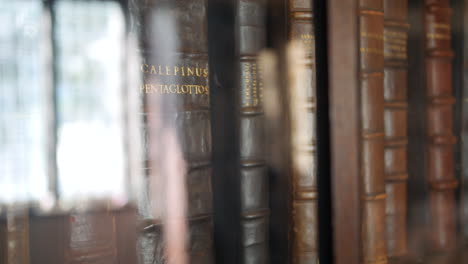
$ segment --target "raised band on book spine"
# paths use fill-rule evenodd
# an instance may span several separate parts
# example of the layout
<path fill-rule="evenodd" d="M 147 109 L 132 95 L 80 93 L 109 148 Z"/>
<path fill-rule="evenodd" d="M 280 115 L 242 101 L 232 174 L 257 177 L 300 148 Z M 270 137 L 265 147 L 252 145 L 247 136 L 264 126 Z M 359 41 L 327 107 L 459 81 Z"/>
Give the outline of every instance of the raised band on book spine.
<path fill-rule="evenodd" d="M 266 0 L 238 0 L 237 18 L 239 47 L 240 97 L 240 125 L 239 129 L 240 141 L 240 179 L 242 242 L 242 263 L 249 264 L 263 264 L 269 263 L 268 234 L 269 216 L 268 181 L 266 167 L 265 124 L 265 118 L 263 106 L 263 86 L 262 73 L 257 60 L 258 53 L 266 46 Z"/>
<path fill-rule="evenodd" d="M 452 81 L 452 61 L 453 53 L 451 49 L 451 12 L 449 0 L 425 0 L 424 18 L 425 26 L 425 46 L 426 54 L 425 59 L 426 81 L 426 167 L 429 192 L 429 243 L 431 252 L 447 252 L 456 248 L 456 228 L 454 191 L 459 182 L 455 179 L 454 154 L 453 146 L 456 140 L 453 133 L 453 107 L 454 103 Z"/>
<path fill-rule="evenodd" d="M 315 148 L 316 142 L 316 133 L 315 129 L 316 117 L 316 100 L 315 39 L 313 19 L 313 8 L 312 1 L 294 0 L 289 0 L 289 19 L 288 23 L 289 39 L 301 43 L 305 51 L 304 57 L 294 63 L 300 63 L 304 69 L 303 76 L 298 76 L 305 81 L 304 87 L 300 87 L 304 92 L 300 98 L 291 97 L 291 104 L 300 104 L 302 108 L 300 112 L 305 113 L 303 119 L 296 121 L 305 123 L 302 128 L 308 131 L 296 131 L 294 121 L 292 127 L 292 138 L 293 158 L 298 160 L 308 168 L 300 171 L 294 168 L 292 178 L 292 186 L 293 190 L 291 207 L 292 211 L 292 225 L 291 229 L 292 247 L 292 263 L 298 264 L 307 263 L 318 263 L 318 211 L 317 190 L 316 153 Z M 300 138 L 300 140 L 294 139 L 294 137 Z"/>
<path fill-rule="evenodd" d="M 408 9 L 407 5 L 408 0 L 384 0 L 384 94 L 385 103 L 384 108 L 385 137 L 384 156 L 385 186 L 387 195 L 386 204 L 386 236 L 388 256 L 393 257 L 406 255 L 407 249 L 407 233 L 406 229 L 407 199 L 407 180 L 408 176 L 407 163 L 407 146 L 408 142 L 407 129 L 407 87 L 408 79 L 407 44 L 409 24 L 407 23 Z"/>
<path fill-rule="evenodd" d="M 383 84 L 384 60 L 384 17 L 382 0 L 360 0 L 359 11 L 360 59 L 361 129 L 362 141 L 361 148 L 362 202 L 362 263 L 368 264 L 387 263 L 387 255 L 385 233 L 385 205 L 386 201 L 385 188 L 384 161 L 384 92 Z"/>

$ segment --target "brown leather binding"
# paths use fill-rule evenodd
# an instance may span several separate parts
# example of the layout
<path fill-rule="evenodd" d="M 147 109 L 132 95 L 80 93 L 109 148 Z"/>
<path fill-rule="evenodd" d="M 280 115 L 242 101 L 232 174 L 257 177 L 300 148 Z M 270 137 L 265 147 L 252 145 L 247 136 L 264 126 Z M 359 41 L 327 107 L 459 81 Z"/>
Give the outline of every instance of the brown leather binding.
<path fill-rule="evenodd" d="M 384 91 L 383 86 L 384 52 L 383 42 L 384 24 L 383 0 L 361 0 L 359 8 L 360 26 L 360 54 L 361 130 L 361 163 L 362 189 L 361 193 L 363 202 L 362 209 L 362 243 L 363 247 L 362 258 L 362 263 L 387 263 L 387 259 L 385 235 L 385 206 L 384 155 Z"/>
<path fill-rule="evenodd" d="M 307 116 L 308 128 L 309 131 L 304 131 L 308 137 L 306 142 L 300 142 L 292 144 L 293 152 L 293 156 L 295 155 L 310 166 L 306 173 L 302 173 L 295 170 L 293 173 L 292 184 L 293 188 L 292 205 L 292 263 L 318 263 L 318 239 L 317 190 L 317 185 L 315 160 L 316 133 L 315 129 L 316 99 L 315 64 L 315 40 L 313 24 L 313 8 L 312 1 L 308 0 L 289 0 L 289 39 L 299 41 L 305 49 L 305 55 L 303 62 L 306 68 L 303 78 L 307 81 L 304 88 L 306 96 L 304 110 Z"/>
<path fill-rule="evenodd" d="M 266 0 L 238 0 L 237 18 L 239 47 L 240 97 L 240 124 L 239 129 L 240 151 L 240 180 L 242 235 L 242 263 L 269 263 L 268 236 L 269 211 L 268 196 L 268 180 L 266 172 L 265 133 L 265 117 L 263 107 L 263 82 L 257 59 L 258 54 L 266 46 Z"/>
<path fill-rule="evenodd" d="M 460 48 L 459 47 L 460 57 L 460 67 L 458 69 L 460 72 L 460 77 L 461 81 L 459 85 L 460 89 L 459 96 L 461 100 L 457 102 L 460 110 L 458 117 L 459 124 L 460 142 L 459 152 L 460 158 L 460 178 L 461 182 L 460 191 L 460 224 L 463 234 L 464 241 L 468 241 L 468 76 L 464 74 L 468 69 L 468 45 L 466 45 L 468 38 L 468 13 L 468 4 L 465 3 L 459 14 L 460 18 L 458 23 L 461 32 L 463 41 L 459 44 Z M 468 253 L 464 256 L 468 258 Z"/>
<path fill-rule="evenodd" d="M 100 212 L 98 213 L 81 213 L 71 214 L 67 219 L 65 235 L 66 235 L 65 258 L 64 263 L 68 264 L 83 263 L 103 263 L 109 264 L 117 262 L 117 243 L 116 234 L 117 234 L 115 218 L 113 213 L 109 212 Z"/>
<path fill-rule="evenodd" d="M 127 263 L 136 263 L 136 227 L 135 220 L 136 210 L 130 206 L 115 210 L 110 210 L 98 208 L 85 212 L 77 212 L 61 214 L 39 215 L 31 215 L 29 219 L 30 232 L 29 237 L 30 249 L 29 247 L 30 260 L 26 263 L 37 264 L 47 263 L 52 264 L 100 263 L 104 264 Z"/>
<path fill-rule="evenodd" d="M 9 212 L 4 216 L 0 217 L 0 263 L 30 264 L 29 245 L 29 218 L 27 212 L 23 210 L 18 210 L 18 213 Z"/>
<path fill-rule="evenodd" d="M 458 182 L 454 175 L 454 151 L 453 146 L 456 142 L 456 138 L 453 133 L 453 106 L 455 99 L 452 94 L 452 61 L 453 53 L 451 49 L 451 30 L 450 19 L 452 11 L 448 0 L 425 0 L 425 12 L 424 16 L 425 26 L 425 47 L 426 55 L 425 59 L 426 81 L 426 161 L 427 179 L 429 190 L 429 215 L 430 219 L 429 234 L 430 251 L 445 252 L 452 250 L 456 247 L 456 227 L 454 190 L 458 187 Z"/>
<path fill-rule="evenodd" d="M 361 251 L 360 244 L 362 235 L 360 231 L 360 206 L 362 202 L 360 198 L 360 168 L 359 164 L 360 158 L 360 122 L 359 87 L 358 24 L 358 18 L 357 14 L 358 0 L 328 0 L 327 5 L 328 19 L 328 57 L 330 112 L 330 139 L 332 198 L 333 226 L 333 255 L 335 264 L 356 264 L 361 263 L 360 255 Z"/>
<path fill-rule="evenodd" d="M 407 146 L 408 142 L 407 131 L 407 85 L 408 81 L 407 76 L 407 44 L 409 24 L 407 22 L 408 11 L 407 0 L 384 0 L 384 62 L 385 66 L 384 73 L 384 98 L 385 102 L 384 109 L 385 137 L 384 155 L 385 187 L 387 196 L 386 201 L 386 231 L 388 256 L 404 256 L 407 250 L 406 233 L 406 209 L 407 196 L 406 198 L 408 170 L 407 169 Z"/>

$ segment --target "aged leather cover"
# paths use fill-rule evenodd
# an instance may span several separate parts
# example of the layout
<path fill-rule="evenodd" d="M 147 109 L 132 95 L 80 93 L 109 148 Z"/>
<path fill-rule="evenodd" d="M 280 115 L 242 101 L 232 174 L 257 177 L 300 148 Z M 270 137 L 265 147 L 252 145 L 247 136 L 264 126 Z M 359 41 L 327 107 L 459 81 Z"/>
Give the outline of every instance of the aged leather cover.
<path fill-rule="evenodd" d="M 360 0 L 359 4 L 360 40 L 360 73 L 361 129 L 361 164 L 362 186 L 361 190 L 362 202 L 362 263 L 387 263 L 387 259 L 385 235 L 385 200 L 384 149 L 384 84 L 383 80 L 384 64 L 384 43 L 383 39 L 384 27 L 383 0 Z"/>
<path fill-rule="evenodd" d="M 134 209 L 124 208 L 125 209 L 115 211 L 99 210 L 84 212 L 75 212 L 58 215 L 35 215 L 31 216 L 29 221 L 30 231 L 30 263 L 37 264 L 47 263 L 54 264 L 67 264 L 90 263 L 110 264 L 119 263 L 135 263 L 136 259 L 135 247 L 136 243 L 134 237 L 136 227 L 132 216 L 136 214 Z"/>
<path fill-rule="evenodd" d="M 65 259 L 64 263 L 68 264 L 89 263 L 116 263 L 117 261 L 116 225 L 114 215 L 110 212 L 101 212 L 97 213 L 81 213 L 71 214 L 67 219 L 65 234 L 66 239 L 65 254 Z"/>
<path fill-rule="evenodd" d="M 27 212 L 22 212 L 18 214 L 8 212 L 6 216 L 0 216 L 0 263 L 30 264 L 29 245 L 29 218 Z"/>
<path fill-rule="evenodd" d="M 289 6 L 288 33 L 289 39 L 301 43 L 305 50 L 305 55 L 301 62 L 305 67 L 304 77 L 306 83 L 304 89 L 306 97 L 300 99 L 305 101 L 304 109 L 306 122 L 307 131 L 292 131 L 292 137 L 297 132 L 305 135 L 304 140 L 298 141 L 292 140 L 293 156 L 297 157 L 303 164 L 307 164 L 308 169 L 304 173 L 293 169 L 292 180 L 292 187 L 293 191 L 291 208 L 292 212 L 292 219 L 291 234 L 292 244 L 291 253 L 292 263 L 318 263 L 318 215 L 317 208 L 318 204 L 316 160 L 316 133 L 315 129 L 316 115 L 315 42 L 313 19 L 313 1 L 307 0 L 289 0 Z"/>
<path fill-rule="evenodd" d="M 454 145 L 456 141 L 453 131 L 453 106 L 455 102 L 452 86 L 452 61 L 453 53 L 451 49 L 451 15 L 452 11 L 448 0 L 426 0 L 424 16 L 425 28 L 425 44 L 426 112 L 426 169 L 429 192 L 428 202 L 429 206 L 429 249 L 433 252 L 446 252 L 452 250 L 456 247 L 456 223 L 454 190 L 458 187 L 458 182 L 454 175 Z"/>
<path fill-rule="evenodd" d="M 404 256 L 407 250 L 406 213 L 407 209 L 406 205 L 407 199 L 407 180 L 408 176 L 407 165 L 407 146 L 408 142 L 407 131 L 407 89 L 408 81 L 407 44 L 409 24 L 407 23 L 408 9 L 408 0 L 384 0 L 384 98 L 385 102 L 384 107 L 385 140 L 384 151 L 384 163 L 386 199 L 386 229 L 387 249 L 389 257 Z"/>
<path fill-rule="evenodd" d="M 458 117 L 459 119 L 460 145 L 459 150 L 461 170 L 460 175 L 461 173 L 460 200 L 460 223 L 464 239 L 468 242 L 468 75 L 462 74 L 468 70 L 468 45 L 466 45 L 468 38 L 468 26 L 464 26 L 468 24 L 468 5 L 465 3 L 461 11 L 460 9 L 461 17 L 460 22 L 461 32 L 463 41 L 461 42 L 459 51 L 464 55 L 460 57 L 461 63 L 460 71 L 461 87 L 459 96 L 461 99 L 457 102 L 459 106 L 459 113 Z"/>
<path fill-rule="evenodd" d="M 208 61 L 207 20 L 207 0 L 153 0 L 151 1 L 132 1 L 130 6 L 134 22 L 134 29 L 139 37 L 138 52 L 141 61 L 138 70 L 141 76 L 141 82 L 132 88 L 139 90 L 144 102 L 142 112 L 143 130 L 145 134 L 147 179 L 146 196 L 140 205 L 141 231 L 138 241 L 140 263 L 163 263 L 167 262 L 166 239 L 163 223 L 169 223 L 173 219 L 166 219 L 169 210 L 182 208 L 189 230 L 183 233 L 187 239 L 186 252 L 190 263 L 213 263 L 213 234 L 212 207 L 211 130 Z M 183 194 L 178 201 L 172 200 L 168 195 L 172 187 L 182 190 Z M 179 152 L 184 164 L 173 165 Z M 169 145 L 171 137 L 175 137 L 175 144 Z M 174 180 L 179 181 L 177 185 L 170 185 Z M 180 181 L 174 177 L 183 177 Z"/>
<path fill-rule="evenodd" d="M 240 107 L 239 141 L 240 145 L 240 180 L 242 240 L 242 263 L 269 263 L 268 228 L 269 223 L 268 182 L 266 165 L 265 126 L 265 118 L 263 106 L 263 83 L 261 73 L 257 59 L 259 52 L 266 46 L 266 0 L 239 0 L 237 10 L 239 60 L 240 86 Z"/>

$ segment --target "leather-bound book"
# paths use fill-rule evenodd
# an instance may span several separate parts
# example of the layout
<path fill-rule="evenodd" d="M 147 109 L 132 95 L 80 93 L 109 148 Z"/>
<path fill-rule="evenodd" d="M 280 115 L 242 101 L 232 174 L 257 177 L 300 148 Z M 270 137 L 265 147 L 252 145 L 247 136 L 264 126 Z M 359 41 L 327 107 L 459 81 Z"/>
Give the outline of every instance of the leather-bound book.
<path fill-rule="evenodd" d="M 0 219 L 0 259 L 1 263 L 7 263 L 7 239 L 6 222 L 6 218 L 2 216 Z"/>
<path fill-rule="evenodd" d="M 407 146 L 408 142 L 407 131 L 407 91 L 408 81 L 407 42 L 409 25 L 407 21 L 408 11 L 408 0 L 384 0 L 384 98 L 385 102 L 384 107 L 385 140 L 384 151 L 384 162 L 386 201 L 386 223 L 387 251 L 389 257 L 405 256 L 407 249 L 406 215 L 407 209 L 407 180 L 408 176 L 407 165 Z"/>
<path fill-rule="evenodd" d="M 101 263 L 106 264 L 117 263 L 117 243 L 116 234 L 117 234 L 115 218 L 113 214 L 109 212 L 90 213 L 76 213 L 70 215 L 67 219 L 65 232 L 66 242 L 64 258 L 66 264 L 91 263 Z"/>
<path fill-rule="evenodd" d="M 453 53 L 451 49 L 451 9 L 448 0 L 425 0 L 424 18 L 425 26 L 425 65 L 426 117 L 426 169 L 429 192 L 428 196 L 429 210 L 429 225 L 428 229 L 429 239 L 429 251 L 434 252 L 447 252 L 453 250 L 456 246 L 456 233 L 455 200 L 454 193 L 459 183 L 454 174 L 454 145 L 456 141 L 453 131 L 453 106 L 455 102 L 452 86 L 452 61 Z"/>
<path fill-rule="evenodd" d="M 73 212 L 68 214 L 56 215 L 35 215 L 30 218 L 30 251 L 32 264 L 40 264 L 44 263 L 57 264 L 98 263 L 106 264 L 121 263 L 129 260 L 134 262 L 135 258 L 123 258 L 119 257 L 118 248 L 118 240 L 121 236 L 118 233 L 117 229 L 124 234 L 128 234 L 130 229 L 134 232 L 134 227 L 119 225 L 120 219 L 113 211 L 94 211 L 90 212 Z M 127 236 L 125 241 L 129 244 L 120 248 L 122 251 L 131 251 L 135 244 L 131 236 Z M 128 254 L 123 252 L 123 256 Z"/>
<path fill-rule="evenodd" d="M 28 264 L 30 263 L 29 246 L 29 219 L 28 214 L 23 211 L 19 214 L 15 215 L 15 213 L 7 213 L 7 216 L 3 217 L 4 216 L 0 217 L 0 263 L 9 263 Z"/>
<path fill-rule="evenodd" d="M 459 115 L 460 147 L 459 146 L 460 153 L 461 177 L 460 196 L 461 194 L 460 203 L 460 224 L 462 229 L 464 241 L 468 241 L 468 76 L 463 74 L 468 68 L 468 45 L 466 45 L 468 38 L 468 27 L 464 26 L 468 24 L 468 5 L 464 4 L 461 13 L 460 25 L 462 28 L 461 32 L 463 40 L 459 51 L 462 55 L 460 59 L 461 61 L 461 80 L 461 88 L 459 96 L 462 98 L 458 102 L 460 109 Z M 468 254 L 465 255 L 468 259 Z"/>
<path fill-rule="evenodd" d="M 266 0 L 239 0 L 237 17 L 238 37 L 240 85 L 240 118 L 239 133 L 240 155 L 240 180 L 242 240 L 242 263 L 269 263 L 268 231 L 269 217 L 268 180 L 266 167 L 265 126 L 265 118 L 263 106 L 263 82 L 257 59 L 260 51 L 266 46 Z"/>
<path fill-rule="evenodd" d="M 84 212 L 75 212 L 67 214 L 57 215 L 35 215 L 30 218 L 30 255 L 31 263 L 69 264 L 82 263 L 100 263 L 104 264 L 125 263 L 136 263 L 137 259 L 136 255 L 135 222 L 136 210 L 131 206 L 127 206 L 116 210 L 98 209 L 97 207 L 94 211 Z M 46 243 L 44 243 L 44 237 L 48 237 Z"/>
<path fill-rule="evenodd" d="M 138 69 L 142 82 L 134 85 L 133 89 L 138 89 L 143 99 L 142 119 L 145 136 L 147 177 L 146 196 L 140 207 L 141 223 L 141 232 L 138 243 L 140 263 L 163 263 L 170 262 L 172 257 L 186 258 L 191 263 L 209 264 L 213 262 L 213 235 L 211 141 L 211 127 L 209 87 L 207 25 L 207 0 L 151 0 L 146 1 L 132 1 L 129 7 L 139 41 L 137 53 L 140 58 Z M 172 236 L 170 232 L 179 232 Z"/>
<path fill-rule="evenodd" d="M 360 130 L 361 138 L 361 180 L 362 186 L 361 190 L 362 204 L 362 263 L 387 263 L 385 224 L 385 204 L 386 200 L 384 166 L 384 83 L 383 79 L 384 67 L 384 17 L 382 0 L 359 0 L 360 66 L 360 80 L 361 126 Z"/>
<path fill-rule="evenodd" d="M 305 119 L 301 120 L 302 131 L 296 131 L 293 124 L 292 138 L 296 132 L 305 136 L 300 140 L 292 139 L 293 159 L 301 160 L 301 164 L 306 164 L 307 169 L 299 171 L 293 168 L 292 179 L 292 190 L 293 190 L 291 207 L 292 213 L 291 233 L 292 245 L 291 251 L 292 263 L 318 263 L 318 224 L 317 199 L 318 195 L 317 191 L 316 150 L 316 133 L 315 129 L 316 115 L 315 41 L 313 19 L 313 1 L 309 0 L 290 0 L 288 11 L 288 34 L 289 40 L 299 42 L 304 50 L 303 58 L 295 58 L 305 68 L 302 72 L 303 76 L 296 76 L 304 81 L 302 89 L 304 97 L 298 98 L 304 101 L 302 110 L 305 115 Z M 295 102 L 293 98 L 291 104 L 298 104 L 302 102 Z"/>

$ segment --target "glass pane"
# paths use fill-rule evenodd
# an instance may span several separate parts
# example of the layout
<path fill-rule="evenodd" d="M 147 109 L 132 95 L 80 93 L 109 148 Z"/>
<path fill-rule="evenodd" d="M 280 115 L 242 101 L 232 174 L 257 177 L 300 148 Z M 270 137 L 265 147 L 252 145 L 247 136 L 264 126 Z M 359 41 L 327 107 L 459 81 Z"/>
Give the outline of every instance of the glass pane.
<path fill-rule="evenodd" d="M 0 23 L 3 27 L 0 31 L 0 204 L 16 202 L 24 202 L 36 200 L 47 195 L 46 155 L 46 121 L 45 114 L 46 110 L 44 73 L 44 52 L 43 45 L 45 29 L 41 22 L 43 18 L 41 1 L 24 0 L 22 1 L 0 1 Z"/>
<path fill-rule="evenodd" d="M 114 2 L 96 1 L 92 2 L 60 1 L 55 4 L 56 48 L 58 132 L 58 144 L 57 155 L 60 195 L 65 201 L 74 198 L 100 198 L 109 197 L 121 202 L 125 200 L 125 168 L 123 130 L 123 85 L 124 33 L 125 25 L 123 13 L 118 4 Z"/>

